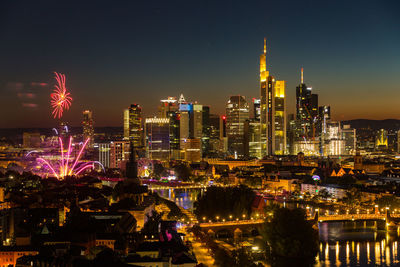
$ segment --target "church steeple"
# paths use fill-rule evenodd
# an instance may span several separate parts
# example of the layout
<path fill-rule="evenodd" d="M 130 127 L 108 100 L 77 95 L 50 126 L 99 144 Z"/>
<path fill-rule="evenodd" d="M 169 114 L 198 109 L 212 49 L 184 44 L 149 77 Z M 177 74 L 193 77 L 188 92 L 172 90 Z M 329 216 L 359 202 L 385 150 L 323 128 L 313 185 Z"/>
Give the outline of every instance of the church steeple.
<path fill-rule="evenodd" d="M 130 179 L 138 179 L 138 172 L 136 158 L 136 152 L 135 150 L 133 141 L 130 141 L 130 155 L 129 160 L 126 164 L 126 177 Z"/>

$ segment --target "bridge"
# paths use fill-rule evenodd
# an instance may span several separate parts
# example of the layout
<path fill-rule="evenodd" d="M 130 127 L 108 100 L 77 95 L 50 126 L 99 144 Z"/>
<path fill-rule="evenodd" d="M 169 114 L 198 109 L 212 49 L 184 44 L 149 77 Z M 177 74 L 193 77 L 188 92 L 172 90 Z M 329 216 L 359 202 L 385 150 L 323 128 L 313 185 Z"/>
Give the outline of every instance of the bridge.
<path fill-rule="evenodd" d="M 385 213 L 375 214 L 340 214 L 319 216 L 318 210 L 313 217 L 308 217 L 308 220 L 318 227 L 318 223 L 325 222 L 348 222 L 373 221 L 378 223 L 386 229 L 384 230 L 395 231 L 400 231 L 400 214 L 390 214 L 389 210 Z M 218 235 L 219 232 L 229 233 L 230 235 L 234 235 L 237 233 L 255 233 L 264 222 L 264 219 L 255 219 L 253 220 L 242 220 L 219 222 L 206 222 L 198 224 L 202 230 L 206 233 L 213 235 Z"/>
<path fill-rule="evenodd" d="M 363 222 L 372 221 L 380 223 L 378 224 L 383 224 L 385 230 L 391 231 L 395 231 L 400 232 L 400 214 L 391 214 L 389 210 L 386 210 L 386 213 L 361 214 L 337 214 L 333 215 L 319 216 L 319 211 L 316 212 L 313 218 L 309 218 L 310 221 L 313 221 L 315 226 L 317 226 L 319 222 L 350 222 L 355 221 L 353 222 L 365 221 Z"/>
<path fill-rule="evenodd" d="M 253 220 L 238 220 L 234 221 L 216 222 L 202 223 L 198 224 L 203 231 L 211 235 L 217 235 L 220 233 L 227 233 L 233 236 L 238 235 L 242 235 L 243 233 L 250 234 L 258 234 L 258 228 L 264 223 L 264 219 L 257 219 Z"/>

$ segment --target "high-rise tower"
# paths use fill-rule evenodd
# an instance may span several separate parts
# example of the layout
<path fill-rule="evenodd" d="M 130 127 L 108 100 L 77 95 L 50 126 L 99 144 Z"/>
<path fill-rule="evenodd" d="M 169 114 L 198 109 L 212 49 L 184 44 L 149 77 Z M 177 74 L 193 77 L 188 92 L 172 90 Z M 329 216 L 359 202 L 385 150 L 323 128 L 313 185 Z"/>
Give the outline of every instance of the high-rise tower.
<path fill-rule="evenodd" d="M 301 80 L 300 84 L 296 88 L 296 117 L 300 129 L 297 129 L 297 139 L 304 139 L 304 138 L 308 140 L 313 139 L 317 136 L 316 129 L 316 125 L 318 117 L 318 94 L 312 94 L 312 87 L 307 87 L 304 81 L 303 68 L 301 68 Z"/>
<path fill-rule="evenodd" d="M 134 143 L 135 148 L 143 148 L 143 136 L 142 113 L 142 109 L 140 105 L 136 104 L 131 104 L 130 108 L 124 111 L 124 139 L 128 139 L 133 141 Z"/>
<path fill-rule="evenodd" d="M 260 130 L 261 156 L 263 157 L 269 155 L 281 155 L 286 153 L 286 118 L 285 95 L 285 81 L 277 81 L 274 77 L 269 75 L 269 71 L 267 70 L 266 57 L 266 39 L 264 39 L 264 50 L 260 57 L 260 93 L 261 97 L 260 102 Z"/>
<path fill-rule="evenodd" d="M 240 95 L 231 96 L 226 106 L 226 135 L 228 139 L 228 152 L 232 155 L 239 157 L 243 157 L 245 155 L 244 138 L 244 127 L 245 121 L 249 119 L 249 106 L 244 97 Z"/>
<path fill-rule="evenodd" d="M 89 138 L 88 146 L 91 147 L 93 146 L 94 140 L 94 122 L 93 120 L 92 111 L 88 110 L 84 110 L 86 111 L 83 111 L 83 119 L 82 123 L 83 129 L 83 136 L 84 140 L 88 139 Z"/>

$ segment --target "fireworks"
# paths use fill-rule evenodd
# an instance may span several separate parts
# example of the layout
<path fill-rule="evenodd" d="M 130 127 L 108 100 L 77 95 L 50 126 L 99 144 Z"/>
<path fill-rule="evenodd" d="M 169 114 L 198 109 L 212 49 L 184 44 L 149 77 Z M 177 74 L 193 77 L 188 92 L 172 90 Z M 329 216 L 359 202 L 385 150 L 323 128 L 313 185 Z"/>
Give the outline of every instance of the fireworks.
<path fill-rule="evenodd" d="M 65 76 L 66 75 L 55 72 L 55 78 L 57 83 L 56 84 L 52 94 L 51 95 L 51 106 L 53 109 L 52 113 L 54 118 L 61 118 L 64 110 L 68 110 L 70 106 L 72 101 L 72 97 L 71 97 L 69 92 L 67 92 L 67 89 L 65 85 Z"/>
<path fill-rule="evenodd" d="M 64 146 L 61 137 L 59 137 L 59 141 L 61 154 L 61 159 L 52 164 L 47 160 L 43 158 L 38 158 L 42 165 L 47 166 L 50 171 L 50 173 L 60 180 L 64 179 L 64 177 L 69 176 L 78 175 L 85 170 L 90 168 L 94 168 L 94 164 L 99 162 L 90 161 L 92 162 L 80 162 L 80 159 L 85 148 L 89 140 L 88 138 L 83 144 L 78 154 L 75 158 L 72 156 L 73 148 L 72 150 L 73 142 L 72 136 L 69 139 L 68 150 L 64 153 Z"/>

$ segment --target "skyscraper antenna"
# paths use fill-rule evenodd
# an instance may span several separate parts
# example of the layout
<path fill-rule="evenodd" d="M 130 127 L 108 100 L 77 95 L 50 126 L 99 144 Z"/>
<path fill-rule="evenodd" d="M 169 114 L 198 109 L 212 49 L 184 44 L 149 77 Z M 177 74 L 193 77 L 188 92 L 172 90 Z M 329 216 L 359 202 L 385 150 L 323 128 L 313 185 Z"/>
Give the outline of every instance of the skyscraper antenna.
<path fill-rule="evenodd" d="M 264 54 L 266 54 L 266 38 L 264 38 Z"/>
<path fill-rule="evenodd" d="M 301 69 L 301 84 L 305 83 L 304 82 L 303 75 L 303 66 Z"/>

